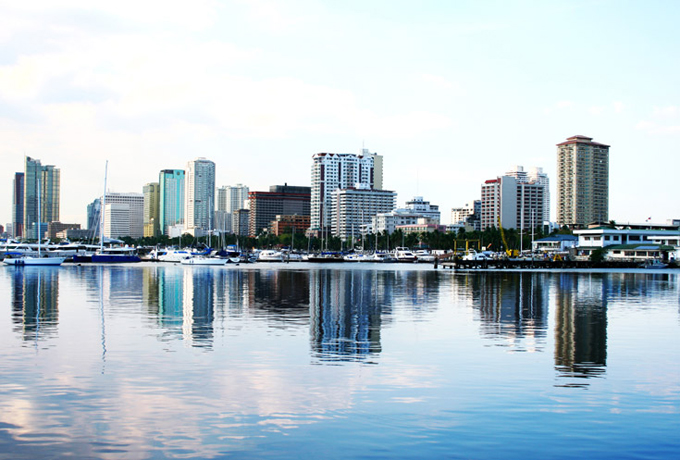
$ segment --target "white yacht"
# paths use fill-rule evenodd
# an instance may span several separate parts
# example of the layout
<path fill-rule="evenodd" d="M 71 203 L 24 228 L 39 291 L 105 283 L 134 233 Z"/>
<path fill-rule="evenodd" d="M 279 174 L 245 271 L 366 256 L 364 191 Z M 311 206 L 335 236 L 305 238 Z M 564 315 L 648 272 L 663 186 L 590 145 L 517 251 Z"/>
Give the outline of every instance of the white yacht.
<path fill-rule="evenodd" d="M 403 247 L 397 247 L 395 253 L 395 257 L 397 260 L 397 262 L 404 263 L 413 263 L 417 261 L 417 257 L 409 248 Z"/>
<path fill-rule="evenodd" d="M 200 256 L 186 258 L 181 260 L 181 265 L 189 265 L 212 266 L 221 266 L 225 265 L 230 259 L 223 258 L 219 258 Z"/>
<path fill-rule="evenodd" d="M 283 262 L 285 259 L 284 253 L 280 251 L 274 250 L 262 250 L 258 255 L 257 262 Z"/>
<path fill-rule="evenodd" d="M 179 249 L 169 249 L 162 253 L 157 254 L 157 260 L 160 262 L 164 262 L 179 263 L 186 259 L 192 258 L 193 254 L 187 250 Z"/>

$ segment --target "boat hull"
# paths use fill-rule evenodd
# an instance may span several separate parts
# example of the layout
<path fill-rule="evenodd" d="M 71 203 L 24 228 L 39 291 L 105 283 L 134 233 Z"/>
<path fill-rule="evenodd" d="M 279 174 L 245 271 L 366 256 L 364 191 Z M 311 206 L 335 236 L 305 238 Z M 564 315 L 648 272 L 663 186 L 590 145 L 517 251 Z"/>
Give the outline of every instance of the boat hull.
<path fill-rule="evenodd" d="M 226 265 L 229 259 L 207 258 L 209 259 L 192 258 L 188 258 L 190 259 L 185 259 L 181 261 L 182 266 L 183 265 L 210 266 L 221 266 Z"/>
<path fill-rule="evenodd" d="M 19 266 L 60 266 L 64 262 L 65 258 L 61 257 L 24 257 L 20 258 L 16 258 L 4 259 L 3 261 L 6 265 Z"/>
<path fill-rule="evenodd" d="M 137 255 L 119 254 L 95 254 L 91 256 L 91 263 L 132 263 L 141 262 L 141 258 Z"/>

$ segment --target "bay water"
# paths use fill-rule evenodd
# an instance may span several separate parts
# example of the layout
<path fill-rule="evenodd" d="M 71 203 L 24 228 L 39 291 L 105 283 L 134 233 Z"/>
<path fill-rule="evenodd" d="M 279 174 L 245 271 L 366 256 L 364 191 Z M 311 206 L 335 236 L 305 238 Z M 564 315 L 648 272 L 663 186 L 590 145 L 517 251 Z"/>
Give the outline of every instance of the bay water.
<path fill-rule="evenodd" d="M 395 459 L 437 458 L 464 459 L 576 459 L 680 459 L 680 284 L 674 271 L 568 272 L 547 271 L 459 273 L 426 265 L 356 264 L 262 264 L 203 267 L 144 263 L 131 266 L 4 267 L 0 272 L 0 459 L 72 458 L 77 459 L 254 458 Z"/>

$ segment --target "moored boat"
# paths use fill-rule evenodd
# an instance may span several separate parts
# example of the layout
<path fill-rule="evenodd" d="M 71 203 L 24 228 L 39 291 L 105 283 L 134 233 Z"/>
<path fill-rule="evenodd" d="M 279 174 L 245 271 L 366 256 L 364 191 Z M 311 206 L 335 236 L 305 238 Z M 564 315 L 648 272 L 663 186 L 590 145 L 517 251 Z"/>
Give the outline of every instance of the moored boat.
<path fill-rule="evenodd" d="M 417 256 L 408 248 L 404 247 L 397 247 L 395 253 L 395 257 L 397 262 L 404 263 L 413 263 L 418 260 Z"/>
<path fill-rule="evenodd" d="M 320 263 L 324 263 L 343 262 L 345 261 L 342 255 L 337 253 L 321 253 L 317 254 L 309 254 L 307 258 L 308 262 Z"/>
<path fill-rule="evenodd" d="M 257 261 L 260 262 L 283 262 L 285 259 L 284 253 L 280 251 L 274 250 L 263 250 L 258 254 Z"/>
<path fill-rule="evenodd" d="M 6 265 L 21 266 L 59 266 L 65 261 L 64 257 L 31 256 L 22 255 L 18 257 L 12 257 L 11 255 L 2 260 Z"/>
<path fill-rule="evenodd" d="M 179 262 L 183 265 L 189 265 L 212 266 L 222 266 L 228 263 L 229 259 L 223 258 L 219 258 L 200 256 L 193 257 L 184 259 Z"/>

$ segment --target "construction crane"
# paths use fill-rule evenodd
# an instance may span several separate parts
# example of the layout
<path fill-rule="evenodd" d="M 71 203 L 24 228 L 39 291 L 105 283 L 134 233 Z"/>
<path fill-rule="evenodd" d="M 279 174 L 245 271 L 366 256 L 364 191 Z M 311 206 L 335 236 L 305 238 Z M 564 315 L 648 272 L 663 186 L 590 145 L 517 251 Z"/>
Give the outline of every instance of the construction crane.
<path fill-rule="evenodd" d="M 505 251 L 508 257 L 517 257 L 520 253 L 516 250 L 512 250 L 510 249 L 505 236 L 504 230 L 501 224 L 501 219 L 499 213 L 498 220 L 498 225 L 503 243 L 505 247 Z"/>

